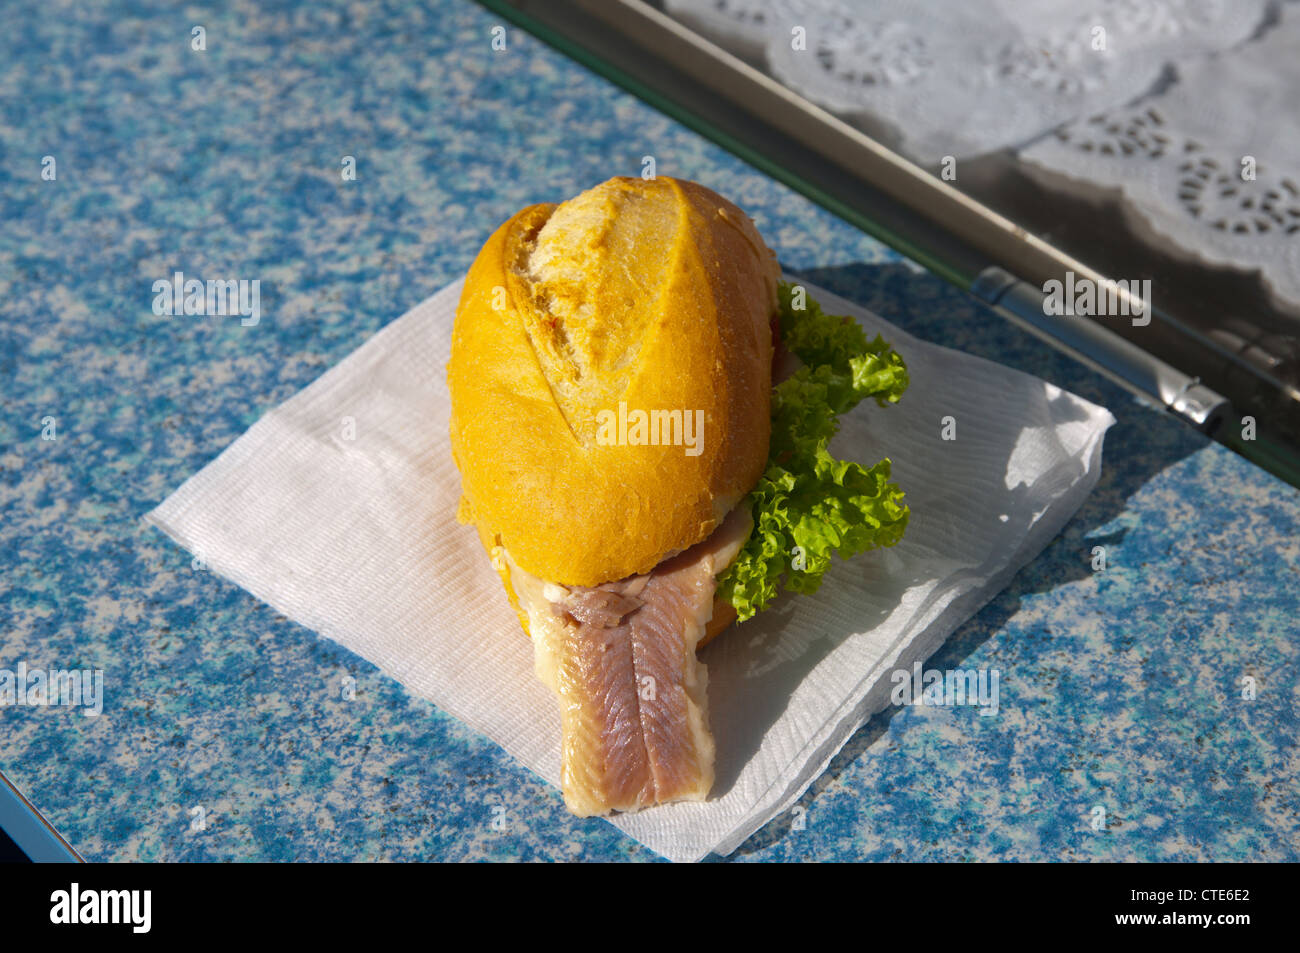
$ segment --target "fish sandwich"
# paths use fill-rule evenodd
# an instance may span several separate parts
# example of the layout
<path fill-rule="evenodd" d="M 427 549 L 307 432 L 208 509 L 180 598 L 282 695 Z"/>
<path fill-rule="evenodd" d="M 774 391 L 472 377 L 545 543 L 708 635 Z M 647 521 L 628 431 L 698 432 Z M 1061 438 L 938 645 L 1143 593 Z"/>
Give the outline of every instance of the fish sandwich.
<path fill-rule="evenodd" d="M 727 627 L 769 605 L 779 587 L 814 592 L 830 557 L 898 541 L 908 516 L 885 459 L 870 469 L 832 458 L 826 449 L 838 414 L 866 396 L 895 401 L 907 384 L 904 363 L 879 338 L 870 343 L 856 325 L 795 299 L 803 290 L 781 283 L 777 261 L 744 211 L 692 181 L 613 178 L 561 204 L 532 205 L 516 214 L 488 239 L 469 271 L 459 305 L 447 371 L 451 400 L 451 446 L 463 482 L 458 519 L 474 527 L 534 648 L 536 674 L 557 697 L 562 738 L 562 784 L 567 807 L 582 816 L 634 811 L 656 804 L 707 798 L 713 785 L 715 748 L 708 721 L 707 670 L 696 652 Z"/>

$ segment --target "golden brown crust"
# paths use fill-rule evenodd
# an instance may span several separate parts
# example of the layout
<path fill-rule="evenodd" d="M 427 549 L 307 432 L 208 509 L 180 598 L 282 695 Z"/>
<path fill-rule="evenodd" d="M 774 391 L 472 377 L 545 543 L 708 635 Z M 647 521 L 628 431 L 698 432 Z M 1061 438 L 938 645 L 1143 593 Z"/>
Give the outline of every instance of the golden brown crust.
<path fill-rule="evenodd" d="M 613 179 L 561 206 L 537 205 L 520 211 L 492 235 L 470 269 L 458 310 L 448 371 L 452 405 L 450 442 L 462 476 L 462 518 L 475 524 L 486 549 L 502 544 L 521 568 L 543 579 L 567 585 L 593 585 L 648 571 L 668 556 L 701 541 L 752 487 L 765 467 L 770 430 L 771 346 L 769 319 L 775 304 L 776 260 L 740 209 L 700 185 L 660 177 L 654 180 Z M 698 456 L 683 445 L 611 445 L 603 442 L 622 402 L 627 411 L 699 411 L 704 417 Z"/>

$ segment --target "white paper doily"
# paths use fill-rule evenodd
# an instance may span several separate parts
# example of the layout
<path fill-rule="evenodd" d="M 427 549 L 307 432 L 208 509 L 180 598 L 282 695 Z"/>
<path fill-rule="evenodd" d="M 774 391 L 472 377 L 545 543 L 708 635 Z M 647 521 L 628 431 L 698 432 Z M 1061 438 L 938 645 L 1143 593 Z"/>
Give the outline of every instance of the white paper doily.
<path fill-rule="evenodd" d="M 1249 38 L 1264 21 L 1268 0 L 893 0 L 666 0 L 666 10 L 724 47 L 751 59 L 759 52 L 775 78 L 811 101 L 878 135 L 883 132 L 895 147 L 921 164 L 936 164 L 946 156 L 962 158 L 1022 144 L 1070 120 L 1131 102 L 1155 87 L 1170 63 L 1222 50 Z"/>
<path fill-rule="evenodd" d="M 1259 272 L 1281 300 L 1300 306 L 1300 11 L 1292 8 L 1284 19 L 1255 43 L 1181 67 L 1179 79 L 1163 92 L 1135 104 L 1071 123 L 1024 150 L 1021 157 L 1038 167 L 1100 189 L 1118 190 L 1131 208 L 1152 231 L 1205 262 Z"/>

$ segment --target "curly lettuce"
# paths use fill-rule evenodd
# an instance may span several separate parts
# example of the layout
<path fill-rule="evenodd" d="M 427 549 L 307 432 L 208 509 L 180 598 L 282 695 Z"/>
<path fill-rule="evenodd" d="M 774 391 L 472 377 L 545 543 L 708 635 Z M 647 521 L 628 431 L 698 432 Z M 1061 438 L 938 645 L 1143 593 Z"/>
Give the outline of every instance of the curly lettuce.
<path fill-rule="evenodd" d="M 902 538 L 910 515 L 900 488 L 890 481 L 891 460 L 885 458 L 868 469 L 855 462 L 834 459 L 827 448 L 839 425 L 837 417 L 870 396 L 880 405 L 897 402 L 909 384 L 905 362 L 879 335 L 869 342 L 861 327 L 849 317 L 828 315 L 811 299 L 798 301 L 807 307 L 795 310 L 795 298 L 804 299 L 804 290 L 784 281 L 779 285 L 780 331 L 784 345 L 806 365 L 773 389 L 771 441 L 767 468 L 748 498 L 756 527 L 738 557 L 719 579 L 719 592 L 733 604 L 742 622 L 769 606 L 781 587 L 796 593 L 816 593 L 835 552 L 843 559 L 871 549 L 894 545 Z"/>

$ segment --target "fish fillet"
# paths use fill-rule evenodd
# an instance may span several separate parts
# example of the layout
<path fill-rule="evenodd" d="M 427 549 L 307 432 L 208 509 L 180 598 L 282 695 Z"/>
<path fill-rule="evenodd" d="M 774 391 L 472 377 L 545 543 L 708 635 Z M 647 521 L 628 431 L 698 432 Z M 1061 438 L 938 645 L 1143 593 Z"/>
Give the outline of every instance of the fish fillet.
<path fill-rule="evenodd" d="M 634 811 L 650 805 L 707 798 L 713 782 L 714 743 L 707 723 L 707 668 L 696 659 L 696 649 L 712 616 L 717 575 L 734 560 L 753 526 L 747 507 L 735 509 L 707 540 L 663 562 L 648 574 L 590 588 L 568 588 L 540 581 L 509 561 L 512 584 L 529 616 L 538 675 L 558 697 L 563 739 L 562 783 L 567 807 L 580 817 Z"/>

